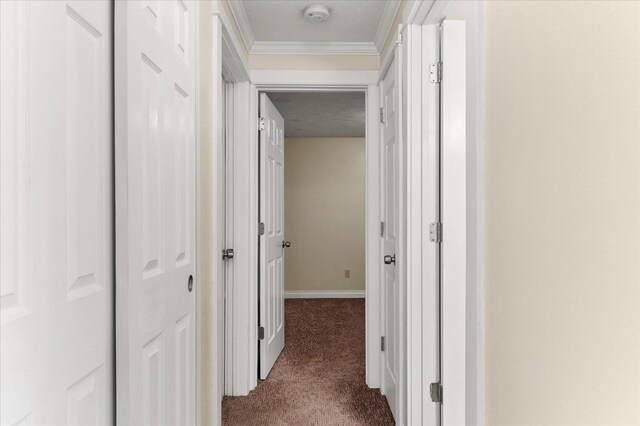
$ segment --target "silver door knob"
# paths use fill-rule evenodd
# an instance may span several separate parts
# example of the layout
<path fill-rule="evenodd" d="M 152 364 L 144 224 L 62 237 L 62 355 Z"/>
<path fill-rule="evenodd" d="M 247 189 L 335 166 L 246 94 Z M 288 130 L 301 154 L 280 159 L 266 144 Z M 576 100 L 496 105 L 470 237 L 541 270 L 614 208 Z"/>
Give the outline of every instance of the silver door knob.
<path fill-rule="evenodd" d="M 393 255 L 385 255 L 384 258 L 384 264 L 394 264 L 396 263 L 395 254 Z"/>
<path fill-rule="evenodd" d="M 282 247 L 285 248 L 291 247 L 291 242 L 287 241 L 283 241 L 282 243 Z"/>
<path fill-rule="evenodd" d="M 234 258 L 234 250 L 232 249 L 223 249 L 222 254 L 222 259 L 225 260 Z"/>

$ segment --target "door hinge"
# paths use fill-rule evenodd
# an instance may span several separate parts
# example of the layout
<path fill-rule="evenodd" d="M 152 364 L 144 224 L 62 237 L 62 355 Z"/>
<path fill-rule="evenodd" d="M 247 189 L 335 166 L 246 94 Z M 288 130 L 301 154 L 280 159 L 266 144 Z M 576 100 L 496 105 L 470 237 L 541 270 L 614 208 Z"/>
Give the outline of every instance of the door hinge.
<path fill-rule="evenodd" d="M 258 129 L 259 131 L 263 131 L 265 128 L 265 119 L 261 117 L 260 117 L 258 121 Z"/>
<path fill-rule="evenodd" d="M 434 222 L 436 223 L 431 223 L 429 229 L 429 238 L 431 242 L 440 243 L 442 242 L 442 223 L 440 222 Z"/>
<path fill-rule="evenodd" d="M 379 350 L 384 351 L 385 351 L 385 337 L 383 336 L 381 336 L 381 343 L 380 347 L 381 349 Z"/>
<path fill-rule="evenodd" d="M 380 236 L 384 237 L 385 233 L 385 222 L 381 221 L 380 224 Z"/>
<path fill-rule="evenodd" d="M 443 388 L 441 383 L 439 382 L 435 382 L 430 384 L 430 396 L 432 401 L 438 403 L 442 403 L 443 401 Z"/>
<path fill-rule="evenodd" d="M 260 222 L 259 225 L 259 235 L 264 235 L 265 233 L 265 224 L 262 222 Z"/>
<path fill-rule="evenodd" d="M 438 62 L 430 65 L 429 70 L 429 78 L 430 82 L 435 83 L 440 83 L 442 80 L 442 62 Z"/>
<path fill-rule="evenodd" d="M 385 109 L 381 107 L 380 109 L 379 116 L 379 120 L 381 124 L 385 123 Z"/>
<path fill-rule="evenodd" d="M 264 338 L 265 331 L 264 327 L 259 327 L 258 330 L 258 340 L 263 340 Z"/>

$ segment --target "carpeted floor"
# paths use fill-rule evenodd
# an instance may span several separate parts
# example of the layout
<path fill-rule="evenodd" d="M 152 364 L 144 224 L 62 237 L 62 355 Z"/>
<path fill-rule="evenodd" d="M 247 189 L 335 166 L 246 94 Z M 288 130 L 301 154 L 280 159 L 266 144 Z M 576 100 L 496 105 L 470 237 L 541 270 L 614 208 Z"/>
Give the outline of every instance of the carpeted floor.
<path fill-rule="evenodd" d="M 222 415 L 223 425 L 393 425 L 394 421 L 386 400 L 377 389 L 369 389 L 365 383 L 365 310 L 364 299 L 286 299 L 285 304 L 285 347 L 266 380 L 260 381 L 257 387 L 246 397 L 224 397 Z"/>

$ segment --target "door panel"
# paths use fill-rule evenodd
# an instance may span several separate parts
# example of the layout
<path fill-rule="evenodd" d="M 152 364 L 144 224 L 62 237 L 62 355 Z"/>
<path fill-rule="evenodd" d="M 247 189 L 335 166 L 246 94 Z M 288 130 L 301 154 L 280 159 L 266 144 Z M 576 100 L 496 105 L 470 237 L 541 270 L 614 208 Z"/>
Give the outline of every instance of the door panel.
<path fill-rule="evenodd" d="M 195 62 L 192 49 L 195 39 L 195 6 L 193 2 L 130 1 L 116 3 L 116 115 L 117 140 L 116 144 L 117 298 L 117 418 L 119 424 L 194 424 L 196 391 L 195 313 L 195 206 Z"/>
<path fill-rule="evenodd" d="M 260 133 L 260 180 L 261 194 L 260 205 L 262 221 L 265 225 L 265 233 L 260 240 L 260 324 L 264 329 L 264 338 L 260 342 L 260 377 L 264 380 L 284 347 L 284 181 L 284 120 L 266 94 L 260 94 L 260 112 L 266 126 Z"/>
<path fill-rule="evenodd" d="M 2 1 L 0 5 L 0 207 L 0 313 L 0 424 L 113 424 L 113 298 L 114 294 L 113 223 L 112 55 L 112 3 L 107 1 L 34 1 L 30 2 Z"/>
<path fill-rule="evenodd" d="M 401 119 L 400 114 L 400 92 L 397 66 L 399 62 L 395 57 L 382 83 L 382 97 L 381 102 L 384 109 L 384 121 L 381 127 L 381 133 L 383 145 L 383 218 L 384 222 L 383 251 L 383 256 L 391 256 L 396 260 L 392 263 L 383 263 L 383 333 L 385 340 L 385 346 L 382 359 L 383 365 L 382 390 L 396 419 L 398 412 L 398 376 L 400 371 L 398 353 L 400 342 L 399 338 L 400 326 L 400 289 L 397 264 L 399 264 L 398 253 L 399 228 L 400 152 L 400 144 L 399 140 Z"/>

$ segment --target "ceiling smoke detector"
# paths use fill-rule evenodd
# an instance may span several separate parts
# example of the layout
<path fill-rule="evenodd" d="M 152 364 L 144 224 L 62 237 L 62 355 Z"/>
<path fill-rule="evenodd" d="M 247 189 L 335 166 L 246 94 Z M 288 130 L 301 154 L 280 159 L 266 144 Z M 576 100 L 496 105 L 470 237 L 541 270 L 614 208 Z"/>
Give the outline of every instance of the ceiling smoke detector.
<path fill-rule="evenodd" d="M 322 23 L 328 20 L 331 15 L 330 11 L 328 7 L 320 4 L 316 4 L 310 6 L 305 9 L 303 15 L 305 20 L 310 23 Z"/>

